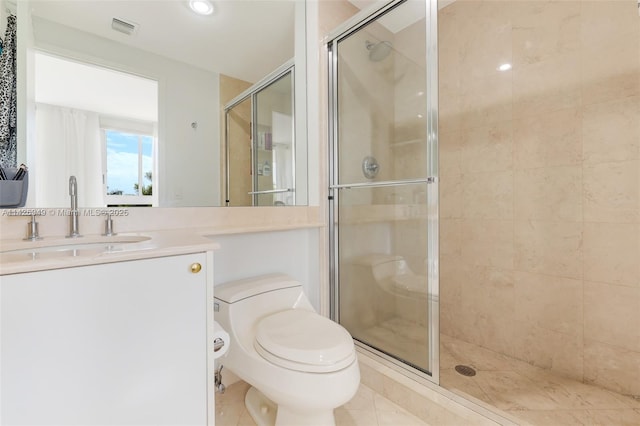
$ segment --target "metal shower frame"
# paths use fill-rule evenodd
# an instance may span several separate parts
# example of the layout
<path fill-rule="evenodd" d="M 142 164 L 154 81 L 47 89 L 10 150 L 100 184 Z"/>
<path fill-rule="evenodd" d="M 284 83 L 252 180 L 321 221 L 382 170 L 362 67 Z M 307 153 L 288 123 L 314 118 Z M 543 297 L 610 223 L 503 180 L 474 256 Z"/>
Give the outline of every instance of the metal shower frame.
<path fill-rule="evenodd" d="M 388 366 L 406 375 L 438 384 L 440 380 L 439 339 L 439 215 L 438 124 L 438 91 L 437 0 L 424 0 L 426 8 L 426 94 L 427 178 L 420 179 L 341 185 L 338 180 L 338 159 L 336 146 L 338 138 L 337 118 L 337 57 L 336 50 L 338 42 L 356 32 L 378 18 L 410 0 L 393 0 L 382 6 L 374 6 L 359 13 L 329 34 L 327 38 L 329 89 L 328 97 L 329 177 L 329 220 L 330 312 L 331 318 L 339 322 L 339 279 L 338 260 L 339 252 L 336 220 L 338 216 L 339 201 L 337 194 L 340 189 L 355 187 L 392 186 L 426 182 L 427 194 L 427 265 L 429 360 L 430 372 L 426 373 L 356 340 L 357 346 L 376 355 Z"/>
<path fill-rule="evenodd" d="M 291 150 L 292 164 L 292 188 L 279 188 L 271 190 L 257 190 L 257 170 L 255 147 L 257 143 L 257 138 L 258 114 L 256 106 L 257 102 L 257 97 L 260 92 L 287 75 L 291 75 L 291 84 L 292 90 L 291 97 L 292 109 L 295 113 L 296 106 L 295 97 L 295 63 L 294 59 L 290 59 L 279 67 L 235 97 L 224 106 L 224 121 L 225 169 L 225 193 L 224 202 L 225 206 L 229 206 L 230 183 L 230 170 L 229 139 L 230 135 L 229 114 L 232 109 L 248 99 L 251 99 L 251 161 L 252 167 L 256 172 L 253 176 L 252 181 L 252 190 L 249 194 L 252 199 L 252 207 L 257 205 L 259 195 L 286 193 L 292 193 L 292 204 L 296 206 L 296 193 L 295 189 L 296 183 L 296 133 L 293 129 L 293 141 Z M 294 130 L 296 125 L 294 120 Z"/>

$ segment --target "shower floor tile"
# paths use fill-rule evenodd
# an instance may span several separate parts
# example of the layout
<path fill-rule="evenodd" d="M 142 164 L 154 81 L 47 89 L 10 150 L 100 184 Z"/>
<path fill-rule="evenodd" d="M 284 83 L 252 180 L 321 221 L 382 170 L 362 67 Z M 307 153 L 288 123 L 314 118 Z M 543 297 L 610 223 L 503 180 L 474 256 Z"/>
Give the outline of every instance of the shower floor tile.
<path fill-rule="evenodd" d="M 377 325 L 364 330 L 357 336 L 364 342 L 376 348 L 383 350 L 390 347 L 395 349 L 395 354 L 408 362 L 426 369 L 428 369 L 426 362 L 428 359 L 428 347 L 426 343 L 426 338 L 427 328 L 419 324 L 400 318 L 392 318 Z"/>
<path fill-rule="evenodd" d="M 482 403 L 499 408 L 526 424 L 549 426 L 580 425 L 605 425 L 609 426 L 640 425 L 640 401 L 596 386 L 585 384 L 575 380 L 559 376 L 545 370 L 489 350 L 445 335 L 441 335 L 440 358 L 444 361 L 440 373 L 441 386 L 463 396 L 478 400 Z M 458 364 L 470 365 L 477 371 L 474 377 L 464 377 L 453 369 Z"/>
<path fill-rule="evenodd" d="M 364 385 L 360 385 L 359 390 L 351 401 L 335 410 L 336 426 L 428 426 L 427 424 L 386 398 Z M 216 426 L 252 426 L 256 425 L 244 406 L 244 397 L 250 386 L 246 382 L 240 381 L 228 387 L 224 394 L 216 394 L 215 399 L 216 414 L 215 421 Z"/>

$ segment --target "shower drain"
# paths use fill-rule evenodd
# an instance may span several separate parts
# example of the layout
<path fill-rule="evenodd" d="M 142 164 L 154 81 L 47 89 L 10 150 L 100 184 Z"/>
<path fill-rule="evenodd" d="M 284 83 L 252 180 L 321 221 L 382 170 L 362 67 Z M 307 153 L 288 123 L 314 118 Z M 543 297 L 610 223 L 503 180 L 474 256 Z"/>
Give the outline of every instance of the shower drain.
<path fill-rule="evenodd" d="M 456 372 L 464 376 L 470 377 L 476 375 L 476 371 L 472 367 L 464 365 L 456 365 L 455 368 Z"/>

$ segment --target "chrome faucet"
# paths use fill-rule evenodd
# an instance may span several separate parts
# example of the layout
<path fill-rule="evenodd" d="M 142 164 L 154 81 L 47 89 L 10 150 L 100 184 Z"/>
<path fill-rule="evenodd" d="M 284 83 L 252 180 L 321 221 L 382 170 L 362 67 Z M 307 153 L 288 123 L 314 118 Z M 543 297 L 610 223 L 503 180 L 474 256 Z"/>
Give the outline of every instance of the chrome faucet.
<path fill-rule="evenodd" d="M 69 181 L 69 194 L 71 198 L 70 220 L 70 224 L 69 233 L 66 238 L 72 238 L 81 237 L 79 230 L 78 214 L 77 199 L 77 181 L 75 176 L 70 176 Z"/>

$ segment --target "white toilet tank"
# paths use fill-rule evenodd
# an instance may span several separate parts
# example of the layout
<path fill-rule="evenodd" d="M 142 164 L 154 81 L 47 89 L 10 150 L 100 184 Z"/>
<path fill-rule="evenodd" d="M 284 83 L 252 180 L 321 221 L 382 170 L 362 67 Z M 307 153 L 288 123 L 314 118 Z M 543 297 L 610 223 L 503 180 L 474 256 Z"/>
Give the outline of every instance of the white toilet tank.
<path fill-rule="evenodd" d="M 224 302 L 231 304 L 253 297 L 260 297 L 266 299 L 272 299 L 273 302 L 283 304 L 283 309 L 292 307 L 291 303 L 295 303 L 298 297 L 298 293 L 302 294 L 302 284 L 285 274 L 271 274 L 239 280 L 231 281 L 214 287 L 214 297 Z M 270 294 L 276 291 L 278 295 Z M 283 290 L 294 289 L 293 291 L 285 291 Z"/>
<path fill-rule="evenodd" d="M 214 315 L 215 320 L 231 334 L 238 336 L 250 336 L 244 331 L 251 327 L 259 320 L 268 315 L 288 309 L 300 309 L 315 311 L 303 291 L 301 283 L 284 274 L 270 274 L 257 277 L 228 282 L 214 287 L 215 310 Z M 238 343 L 245 345 L 253 345 L 252 341 L 242 341 Z"/>

